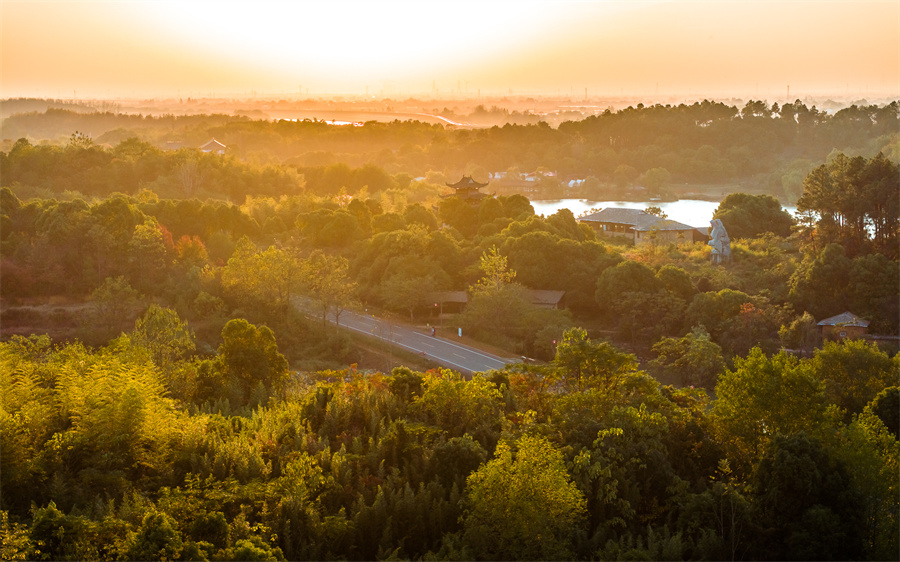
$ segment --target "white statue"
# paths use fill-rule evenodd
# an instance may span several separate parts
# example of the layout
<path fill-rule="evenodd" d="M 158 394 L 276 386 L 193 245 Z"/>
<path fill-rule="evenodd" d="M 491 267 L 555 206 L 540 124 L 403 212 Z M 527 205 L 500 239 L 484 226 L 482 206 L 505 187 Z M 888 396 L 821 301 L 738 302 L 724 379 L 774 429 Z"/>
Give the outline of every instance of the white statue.
<path fill-rule="evenodd" d="M 713 264 L 722 264 L 728 261 L 731 256 L 730 240 L 726 230 L 720 219 L 713 219 L 710 221 L 711 231 L 710 235 L 711 239 L 708 243 L 712 248 L 711 253 L 711 260 Z"/>

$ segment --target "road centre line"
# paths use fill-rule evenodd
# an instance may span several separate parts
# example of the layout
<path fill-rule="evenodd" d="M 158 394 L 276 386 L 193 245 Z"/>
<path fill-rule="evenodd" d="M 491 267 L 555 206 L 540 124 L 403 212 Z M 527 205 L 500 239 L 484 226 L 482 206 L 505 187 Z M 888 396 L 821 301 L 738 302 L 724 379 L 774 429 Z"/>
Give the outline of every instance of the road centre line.
<path fill-rule="evenodd" d="M 469 373 L 482 372 L 480 371 L 475 371 L 457 363 L 443 359 L 439 359 L 435 357 L 428 358 L 436 362 L 447 363 L 460 370 Z M 394 340 L 390 340 L 382 336 L 369 333 L 379 339 L 406 349 L 415 353 L 419 353 L 420 351 L 400 342 Z M 365 329 L 360 328 L 348 325 L 345 325 L 346 328 L 357 331 L 361 333 L 368 333 Z"/>
<path fill-rule="evenodd" d="M 437 361 L 441 349 L 434 344 L 438 342 L 462 352 L 453 354 L 463 360 L 472 360 L 476 356 L 496 365 L 487 369 L 503 369 L 509 364 L 515 362 L 514 358 L 507 359 L 473 349 L 444 338 L 424 334 L 404 324 L 392 324 L 383 319 L 349 310 L 345 310 L 344 314 L 349 323 L 340 324 L 334 314 L 329 315 L 328 321 L 338 327 L 342 327 L 373 336 L 377 338 L 416 353 L 426 353 L 421 350 L 397 340 L 398 337 L 404 337 L 411 341 L 417 341 L 418 346 L 430 345 L 432 350 L 439 349 L 430 359 Z M 440 359 L 440 361 L 470 373 L 484 371 L 475 371 L 450 360 Z M 391 331 L 390 337 L 376 333 L 384 334 L 386 327 Z M 452 353 L 451 349 L 446 352 Z"/>
<path fill-rule="evenodd" d="M 430 338 L 434 338 L 448 345 L 472 354 L 480 356 L 484 358 L 503 363 L 504 366 L 512 361 L 508 361 L 498 356 L 481 352 L 458 344 L 450 340 L 434 336 L 427 336 L 403 325 L 398 325 L 397 330 L 406 330 L 410 336 L 416 336 L 422 338 L 425 342 Z M 363 315 L 352 311 L 347 311 L 351 314 L 366 319 L 371 319 L 377 325 L 385 322 L 379 319 L 373 318 L 367 315 Z"/>

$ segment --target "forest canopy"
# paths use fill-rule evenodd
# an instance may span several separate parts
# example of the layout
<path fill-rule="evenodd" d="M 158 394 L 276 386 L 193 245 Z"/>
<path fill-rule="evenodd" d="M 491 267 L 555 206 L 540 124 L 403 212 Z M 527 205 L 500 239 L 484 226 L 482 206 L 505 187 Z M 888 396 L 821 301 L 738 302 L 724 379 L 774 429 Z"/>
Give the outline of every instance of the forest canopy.
<path fill-rule="evenodd" d="M 270 122 L 234 116 L 146 117 L 58 110 L 9 117 L 2 127 L 22 136 L 0 153 L 0 329 L 0 535 L 3 559 L 194 560 L 373 559 L 891 559 L 900 547 L 898 410 L 900 295 L 897 106 L 854 106 L 831 115 L 799 102 L 779 107 L 756 101 L 739 108 L 720 103 L 629 108 L 551 127 L 540 123 L 466 130 L 407 121 L 340 128 L 321 122 Z M 594 230 L 566 210 L 542 217 L 521 193 L 489 194 L 471 201 L 449 196 L 448 180 L 502 170 L 509 177 L 540 168 L 544 189 L 563 189 L 563 180 L 581 177 L 605 194 L 652 182 L 661 193 L 675 182 L 734 182 L 762 188 L 724 195 L 715 214 L 731 233 L 731 261 L 714 266 L 705 242 L 639 244 Z M 444 338 L 462 328 L 469 342 L 520 358 L 500 369 L 475 374 L 455 372 L 340 328 L 346 310 L 358 310 Z M 818 321 L 850 311 L 867 322 L 868 338 L 823 339 Z M 224 155 L 163 147 L 170 134 L 189 144 L 217 138 L 229 147 Z M 445 313 L 438 297 L 466 294 L 465 308 Z M 798 198 L 798 217 L 788 214 L 774 195 Z M 564 295 L 555 309 L 533 299 L 540 292 Z"/>

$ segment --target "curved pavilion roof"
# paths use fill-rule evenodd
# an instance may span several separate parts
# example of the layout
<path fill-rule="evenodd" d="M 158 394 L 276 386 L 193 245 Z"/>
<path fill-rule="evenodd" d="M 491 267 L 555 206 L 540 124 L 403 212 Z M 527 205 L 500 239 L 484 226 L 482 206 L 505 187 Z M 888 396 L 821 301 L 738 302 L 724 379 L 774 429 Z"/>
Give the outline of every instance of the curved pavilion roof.
<path fill-rule="evenodd" d="M 470 176 L 463 176 L 457 183 L 453 184 L 446 183 L 447 186 L 456 189 L 479 189 L 488 185 L 488 183 L 481 183 L 477 182 Z"/>

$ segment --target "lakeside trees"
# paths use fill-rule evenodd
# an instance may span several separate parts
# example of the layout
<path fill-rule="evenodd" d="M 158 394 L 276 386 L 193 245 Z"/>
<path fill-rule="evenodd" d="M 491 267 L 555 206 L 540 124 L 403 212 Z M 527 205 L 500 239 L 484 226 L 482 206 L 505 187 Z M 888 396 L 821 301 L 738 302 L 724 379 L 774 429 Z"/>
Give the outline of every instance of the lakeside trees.
<path fill-rule="evenodd" d="M 756 196 L 739 193 L 734 193 L 726 196 L 713 214 L 713 218 L 721 219 L 731 238 L 754 238 L 768 232 L 779 236 L 786 237 L 790 235 L 794 220 L 788 212 L 782 209 L 781 204 L 773 197 L 766 195 Z"/>
<path fill-rule="evenodd" d="M 807 242 L 816 251 L 831 243 L 841 244 L 851 257 L 874 252 L 896 260 L 900 241 L 900 168 L 885 157 L 882 152 L 870 160 L 859 156 L 852 158 L 840 153 L 827 163 L 813 170 L 804 181 L 804 192 L 797 204 L 802 224 L 807 230 Z"/>

